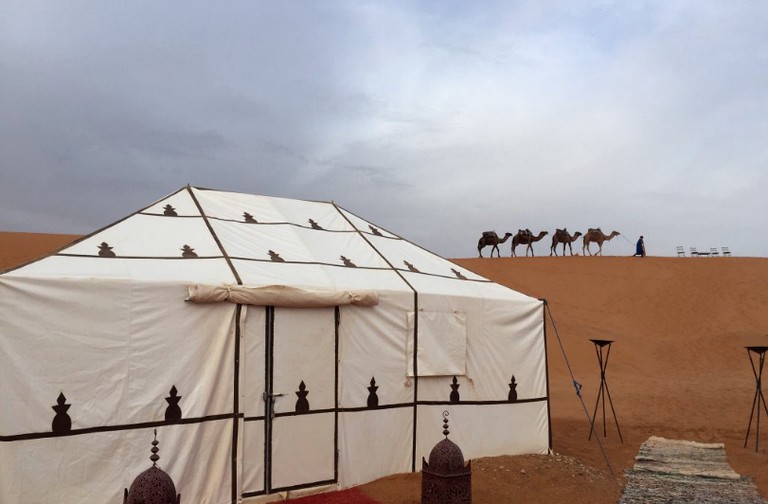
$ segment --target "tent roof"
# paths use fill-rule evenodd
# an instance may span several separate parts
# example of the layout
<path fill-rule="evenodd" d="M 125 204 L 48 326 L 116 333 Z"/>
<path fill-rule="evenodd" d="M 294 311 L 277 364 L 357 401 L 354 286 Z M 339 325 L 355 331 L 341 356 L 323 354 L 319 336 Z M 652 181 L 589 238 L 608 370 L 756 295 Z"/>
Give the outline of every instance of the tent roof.
<path fill-rule="evenodd" d="M 473 273 L 359 217 L 331 202 L 314 202 L 189 187 L 185 187 L 137 212 L 78 241 L 45 258 L 8 272 L 3 276 L 74 278 L 215 284 L 240 284 L 250 286 L 287 285 L 302 288 L 335 290 L 358 289 L 429 292 L 532 300 Z"/>

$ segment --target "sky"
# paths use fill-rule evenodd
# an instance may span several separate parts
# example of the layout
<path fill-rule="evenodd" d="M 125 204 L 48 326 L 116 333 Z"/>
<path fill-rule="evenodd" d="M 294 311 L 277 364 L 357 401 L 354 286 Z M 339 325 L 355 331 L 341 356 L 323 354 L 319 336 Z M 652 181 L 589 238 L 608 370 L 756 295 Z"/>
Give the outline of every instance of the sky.
<path fill-rule="evenodd" d="M 591 226 L 622 233 L 602 247 L 604 255 L 633 255 L 635 241 L 643 234 L 648 255 L 676 256 L 676 247 L 729 247 L 734 256 L 768 257 L 768 3 L 754 0 L 414 1 L 150 1 L 112 2 L 5 0 L 0 4 L 0 231 L 87 234 L 114 222 L 187 185 L 288 198 L 329 201 L 447 258 L 475 257 L 482 231 L 584 231 Z M 549 255 L 550 235 L 535 245 L 535 255 Z M 508 241 L 501 255 L 510 256 Z"/>

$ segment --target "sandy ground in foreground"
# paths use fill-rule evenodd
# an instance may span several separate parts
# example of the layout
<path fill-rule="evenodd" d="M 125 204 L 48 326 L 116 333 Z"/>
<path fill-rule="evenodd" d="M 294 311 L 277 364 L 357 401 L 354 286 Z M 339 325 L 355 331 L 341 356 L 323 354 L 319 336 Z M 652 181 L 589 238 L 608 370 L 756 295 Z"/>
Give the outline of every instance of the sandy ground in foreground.
<path fill-rule="evenodd" d="M 554 456 L 495 457 L 473 461 L 473 500 L 474 504 L 517 502 L 533 503 L 615 503 L 621 491 L 624 470 L 631 467 L 640 444 L 652 435 L 697 441 L 724 443 L 733 469 L 754 479 L 763 496 L 768 496 L 768 414 L 762 417 L 759 452 L 755 450 L 756 424 L 752 425 L 748 446 L 744 447 L 756 384 L 745 345 L 768 345 L 768 259 L 731 257 L 685 258 L 573 257 L 454 259 L 457 264 L 533 297 L 547 299 L 552 319 L 546 318 Z M 0 232 L 0 271 L 58 249 L 79 236 Z M 584 408 L 592 415 L 601 378 L 592 339 L 614 339 L 606 376 L 623 440 L 622 444 L 612 414 L 607 410 L 605 437 L 602 430 L 602 411 L 597 414 L 598 435 L 589 440 L 589 425 Z M 360 488 L 382 504 L 420 503 L 420 475 L 404 474 L 381 479 Z M 583 385 L 584 407 L 575 393 L 566 359 L 577 381 Z"/>

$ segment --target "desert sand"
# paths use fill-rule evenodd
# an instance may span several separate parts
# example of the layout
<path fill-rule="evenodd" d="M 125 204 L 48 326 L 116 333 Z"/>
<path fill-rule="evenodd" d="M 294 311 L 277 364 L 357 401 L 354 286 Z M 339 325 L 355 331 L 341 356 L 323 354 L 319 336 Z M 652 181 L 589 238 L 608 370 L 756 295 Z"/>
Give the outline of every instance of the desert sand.
<path fill-rule="evenodd" d="M 624 470 L 631 468 L 640 444 L 652 435 L 676 439 L 724 443 L 730 464 L 736 472 L 753 478 L 763 496 L 768 496 L 768 418 L 762 417 L 759 451 L 755 450 L 756 425 L 753 421 L 748 445 L 744 446 L 756 385 L 746 346 L 768 344 L 768 259 L 732 257 L 570 257 L 454 259 L 457 264 L 523 293 L 548 301 L 546 324 L 554 456 L 495 457 L 473 461 L 473 500 L 476 504 L 516 502 L 537 503 L 616 503 L 624 481 Z M 0 271 L 57 249 L 77 237 L 70 235 L 40 235 L 24 233 L 0 233 Z M 420 476 L 416 474 L 395 475 L 364 485 L 358 489 L 380 504 L 420 503 Z M 600 371 L 592 339 L 613 340 L 606 376 L 623 443 L 609 407 L 603 436 L 602 411 L 597 414 L 598 435 L 589 440 L 589 423 L 585 411 L 592 415 L 600 383 Z M 569 368 L 581 386 L 584 407 L 576 394 Z"/>

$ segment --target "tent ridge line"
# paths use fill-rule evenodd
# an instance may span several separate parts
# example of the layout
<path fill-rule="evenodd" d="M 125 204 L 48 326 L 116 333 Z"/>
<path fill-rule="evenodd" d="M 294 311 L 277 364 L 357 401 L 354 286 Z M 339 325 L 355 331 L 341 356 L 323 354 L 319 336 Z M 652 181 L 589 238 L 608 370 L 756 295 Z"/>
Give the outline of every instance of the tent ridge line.
<path fill-rule="evenodd" d="M 231 260 L 219 238 L 212 226 L 209 219 L 190 186 L 187 186 L 187 190 L 190 196 L 197 207 L 212 237 L 221 251 L 223 256 L 230 268 L 238 284 L 242 286 L 242 280 L 237 270 Z"/>

